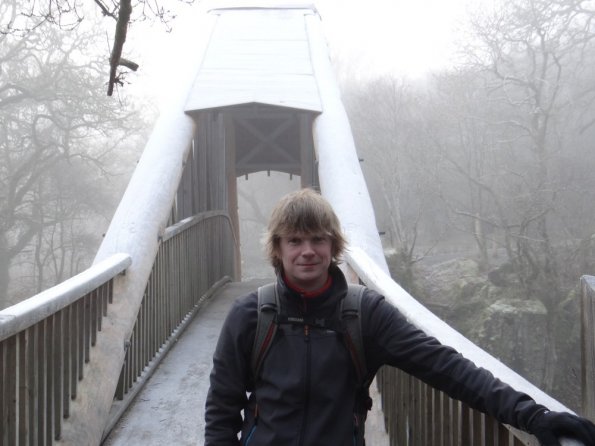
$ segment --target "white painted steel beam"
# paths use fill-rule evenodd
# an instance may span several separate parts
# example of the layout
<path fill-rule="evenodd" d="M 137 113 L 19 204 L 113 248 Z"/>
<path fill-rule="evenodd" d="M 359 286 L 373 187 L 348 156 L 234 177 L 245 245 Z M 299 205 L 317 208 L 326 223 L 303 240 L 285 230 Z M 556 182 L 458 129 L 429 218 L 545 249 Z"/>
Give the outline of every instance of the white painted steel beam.
<path fill-rule="evenodd" d="M 350 125 L 333 72 L 320 19 L 316 14 L 305 16 L 310 45 L 312 62 L 320 93 L 324 112 L 313 121 L 314 140 L 319 166 L 319 175 L 321 192 L 331 203 L 342 224 L 350 245 L 365 250 L 381 269 L 388 272 L 388 268 L 384 255 L 376 223 L 374 211 L 360 164 Z"/>

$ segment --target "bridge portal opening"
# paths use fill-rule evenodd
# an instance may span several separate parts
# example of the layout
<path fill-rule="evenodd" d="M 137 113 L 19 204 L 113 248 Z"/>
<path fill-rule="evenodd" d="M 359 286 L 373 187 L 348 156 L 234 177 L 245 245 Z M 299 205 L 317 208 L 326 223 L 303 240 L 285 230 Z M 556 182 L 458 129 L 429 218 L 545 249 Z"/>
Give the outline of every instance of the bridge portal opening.
<path fill-rule="evenodd" d="M 272 172 L 259 172 L 245 176 L 238 177 L 237 181 L 240 236 L 241 270 L 243 282 L 250 279 L 273 278 L 274 272 L 264 253 L 264 246 L 262 242 L 272 209 L 279 199 L 284 195 L 300 188 L 301 184 L 300 177 L 291 176 L 284 172 L 270 171 Z"/>
<path fill-rule="evenodd" d="M 205 211 L 226 211 L 230 217 L 237 239 L 237 262 L 238 278 L 248 275 L 264 274 L 261 262 L 262 250 L 257 243 L 262 237 L 272 206 L 286 192 L 303 187 L 318 187 L 317 165 L 313 142 L 312 123 L 318 113 L 310 111 L 258 103 L 251 103 L 211 109 L 187 111 L 196 123 L 196 132 L 188 157 L 172 215 L 172 223 Z M 247 221 L 242 224 L 240 216 L 240 200 L 245 211 Z M 247 274 L 240 274 L 245 269 Z"/>

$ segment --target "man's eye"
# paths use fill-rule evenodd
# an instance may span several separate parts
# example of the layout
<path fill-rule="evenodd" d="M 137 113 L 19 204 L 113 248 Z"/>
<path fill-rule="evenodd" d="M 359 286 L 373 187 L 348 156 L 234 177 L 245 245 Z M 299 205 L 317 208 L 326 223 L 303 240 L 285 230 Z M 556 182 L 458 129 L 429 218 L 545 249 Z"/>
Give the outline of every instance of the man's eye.
<path fill-rule="evenodd" d="M 313 239 L 312 239 L 314 243 L 322 243 L 326 241 L 326 237 L 322 236 L 316 236 L 318 237 L 313 237 Z"/>
<path fill-rule="evenodd" d="M 295 245 L 300 243 L 300 239 L 296 238 L 290 238 L 288 241 L 288 243 Z"/>

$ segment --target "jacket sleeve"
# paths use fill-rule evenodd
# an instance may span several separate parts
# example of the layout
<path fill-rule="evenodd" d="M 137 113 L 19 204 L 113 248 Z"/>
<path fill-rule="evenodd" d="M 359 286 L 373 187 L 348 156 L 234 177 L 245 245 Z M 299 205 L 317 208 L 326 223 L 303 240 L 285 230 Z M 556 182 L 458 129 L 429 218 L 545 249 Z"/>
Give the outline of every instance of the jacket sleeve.
<path fill-rule="evenodd" d="M 539 405 L 528 395 L 517 391 L 507 384 L 496 378 L 487 370 L 479 367 L 452 348 L 442 344 L 435 338 L 430 336 L 407 321 L 405 317 L 382 297 L 371 290 L 366 294 L 362 309 L 363 323 L 362 327 L 367 358 L 371 370 L 375 370 L 385 364 L 396 367 L 412 375 L 453 398 L 462 401 L 471 407 L 492 416 L 501 422 L 526 430 L 527 422 L 537 413 L 545 408 Z"/>
<path fill-rule="evenodd" d="M 213 357 L 213 366 L 210 376 L 210 387 L 207 395 L 205 411 L 205 446 L 236 446 L 240 444 L 238 436 L 243 424 L 242 411 L 246 406 L 250 370 L 249 372 L 250 357 L 256 322 L 256 298 L 252 294 L 239 299 L 234 303 L 224 322 Z"/>

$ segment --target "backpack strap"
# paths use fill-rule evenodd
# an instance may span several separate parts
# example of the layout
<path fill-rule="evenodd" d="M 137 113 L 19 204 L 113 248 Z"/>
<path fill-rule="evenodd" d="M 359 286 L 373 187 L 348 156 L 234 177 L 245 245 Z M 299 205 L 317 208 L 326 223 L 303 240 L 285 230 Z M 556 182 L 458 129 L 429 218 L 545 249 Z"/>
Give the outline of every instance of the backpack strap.
<path fill-rule="evenodd" d="M 345 332 L 345 340 L 353 361 L 360 384 L 365 385 L 368 378 L 369 380 L 364 348 L 361 321 L 361 303 L 365 287 L 361 285 L 349 284 L 347 294 L 341 302 L 340 311 L 340 316 Z"/>
<path fill-rule="evenodd" d="M 276 318 L 279 308 L 279 299 L 278 297 L 276 283 L 270 283 L 258 288 L 258 300 L 257 309 L 258 315 L 256 331 L 252 352 L 251 361 L 251 366 L 254 379 L 258 377 L 264 359 L 270 347 L 278 326 Z"/>
<path fill-rule="evenodd" d="M 357 374 L 359 385 L 357 392 L 356 406 L 354 410 L 355 431 L 354 432 L 354 446 L 365 446 L 365 422 L 367 417 L 367 413 L 372 407 L 372 400 L 369 395 L 369 389 L 372 379 L 369 375 L 366 363 L 361 320 L 361 303 L 365 287 L 360 285 L 349 284 L 347 293 L 341 302 L 340 311 L 340 315 L 344 331 L 344 341 L 351 355 Z"/>

